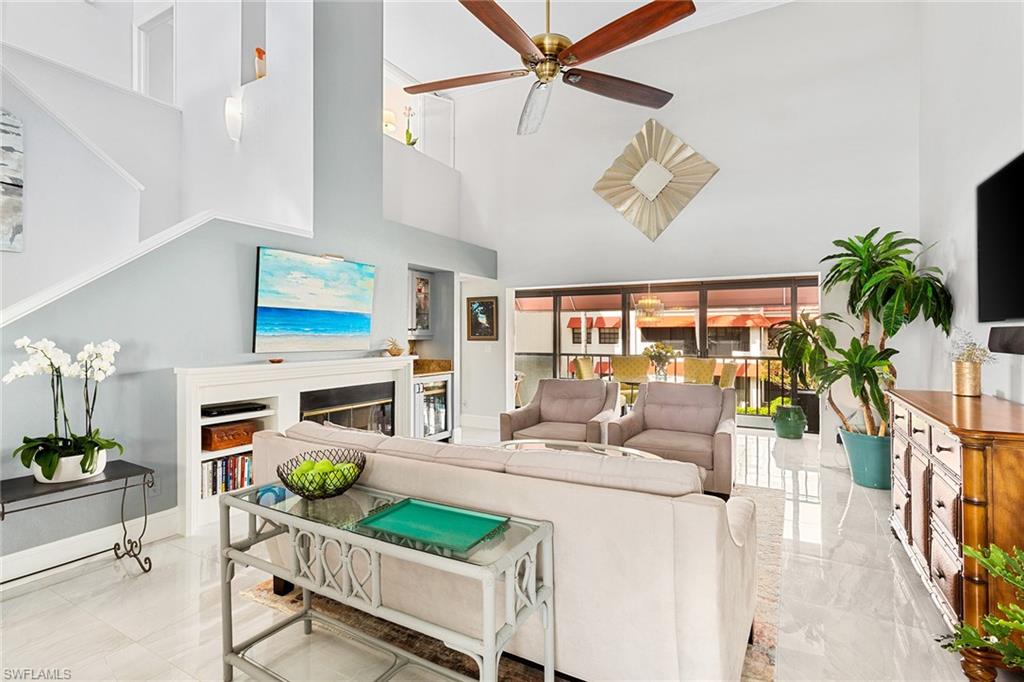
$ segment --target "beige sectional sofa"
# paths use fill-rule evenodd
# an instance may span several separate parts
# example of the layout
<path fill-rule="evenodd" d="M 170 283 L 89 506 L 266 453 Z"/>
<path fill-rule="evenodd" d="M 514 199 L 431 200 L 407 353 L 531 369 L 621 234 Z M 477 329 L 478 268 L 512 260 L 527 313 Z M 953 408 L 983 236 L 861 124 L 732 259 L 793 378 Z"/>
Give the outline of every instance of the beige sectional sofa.
<path fill-rule="evenodd" d="M 755 509 L 752 500 L 736 496 L 727 501 L 702 494 L 697 467 L 688 463 L 627 458 L 575 452 L 517 451 L 394 438 L 305 422 L 282 433 L 261 431 L 254 437 L 254 469 L 256 484 L 276 483 L 276 465 L 307 450 L 328 446 L 361 448 L 369 453 L 360 484 L 405 495 L 553 522 L 556 607 L 556 663 L 559 671 L 588 680 L 738 680 L 755 609 Z M 445 625 L 478 635 L 481 625 L 479 590 L 456 576 L 387 559 L 382 566 L 384 603 Z M 536 661 L 542 660 L 542 630 L 534 620 L 506 647 L 506 651 Z M 279 539 L 271 554 L 284 550 Z"/>

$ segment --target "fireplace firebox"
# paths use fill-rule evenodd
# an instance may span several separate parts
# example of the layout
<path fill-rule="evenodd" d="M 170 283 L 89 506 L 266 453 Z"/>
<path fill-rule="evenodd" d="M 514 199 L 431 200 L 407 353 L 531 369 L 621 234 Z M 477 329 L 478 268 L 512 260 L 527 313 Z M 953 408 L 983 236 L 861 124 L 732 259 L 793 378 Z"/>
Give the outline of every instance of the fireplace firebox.
<path fill-rule="evenodd" d="M 394 382 L 377 383 L 308 391 L 300 393 L 300 413 L 302 419 L 323 423 L 329 422 L 341 426 L 375 432 L 390 436 L 394 434 L 394 404 L 395 386 Z"/>

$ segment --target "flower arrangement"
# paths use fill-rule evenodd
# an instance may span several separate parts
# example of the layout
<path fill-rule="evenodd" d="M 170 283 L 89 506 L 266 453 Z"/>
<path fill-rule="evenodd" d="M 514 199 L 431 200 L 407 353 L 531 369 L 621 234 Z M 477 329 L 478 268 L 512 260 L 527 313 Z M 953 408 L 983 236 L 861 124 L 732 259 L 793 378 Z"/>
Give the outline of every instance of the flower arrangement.
<path fill-rule="evenodd" d="M 953 362 L 965 362 L 983 364 L 994 362 L 995 358 L 989 349 L 977 342 L 971 333 L 961 328 L 957 328 L 954 332 L 954 337 L 951 343 L 951 354 Z"/>
<path fill-rule="evenodd" d="M 662 341 L 658 341 L 643 350 L 643 355 L 649 359 L 654 366 L 658 375 L 663 376 L 667 373 L 667 364 L 674 358 L 678 356 L 677 351 L 668 344 Z"/>
<path fill-rule="evenodd" d="M 22 445 L 14 450 L 13 457 L 20 457 L 23 465 L 29 469 L 35 462 L 46 480 L 52 480 L 62 458 L 81 457 L 80 467 L 83 474 L 93 474 L 97 467 L 97 457 L 100 451 L 116 449 L 121 453 L 125 450 L 120 443 L 100 436 L 99 429 L 93 428 L 93 417 L 96 405 L 99 384 L 116 372 L 114 359 L 121 346 L 113 340 L 86 344 L 74 360 L 51 340 L 44 338 L 34 342 L 25 336 L 15 341 L 15 347 L 25 351 L 27 359 L 21 362 L 15 362 L 2 380 L 5 385 L 28 376 L 45 375 L 50 376 L 53 418 L 53 433 L 39 437 L 24 437 Z M 65 401 L 64 378 L 82 379 L 85 417 L 85 432 L 81 436 L 73 432 Z"/>
<path fill-rule="evenodd" d="M 405 143 L 408 146 L 415 146 L 418 141 L 418 138 L 414 137 L 411 130 L 411 119 L 415 116 L 415 112 L 412 107 L 407 105 L 403 109 L 403 114 L 406 120 Z"/>

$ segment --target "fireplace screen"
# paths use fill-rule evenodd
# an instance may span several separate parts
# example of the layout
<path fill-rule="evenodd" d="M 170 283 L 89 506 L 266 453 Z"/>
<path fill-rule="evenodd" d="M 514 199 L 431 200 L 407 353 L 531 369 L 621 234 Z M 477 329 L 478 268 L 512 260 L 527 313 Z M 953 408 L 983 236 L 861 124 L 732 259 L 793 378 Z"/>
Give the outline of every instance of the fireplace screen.
<path fill-rule="evenodd" d="M 389 382 L 324 389 L 300 393 L 300 413 L 302 419 L 323 423 L 329 422 L 341 426 L 375 432 L 390 436 L 394 434 L 394 383 Z"/>

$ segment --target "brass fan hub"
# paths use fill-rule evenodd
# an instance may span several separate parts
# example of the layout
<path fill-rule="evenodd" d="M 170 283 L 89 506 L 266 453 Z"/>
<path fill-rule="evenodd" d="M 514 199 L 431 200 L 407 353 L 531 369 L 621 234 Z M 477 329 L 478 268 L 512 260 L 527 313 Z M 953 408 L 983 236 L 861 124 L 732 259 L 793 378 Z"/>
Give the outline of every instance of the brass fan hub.
<path fill-rule="evenodd" d="M 573 43 L 566 35 L 548 32 L 539 34 L 532 37 L 532 41 L 545 56 L 544 60 L 534 63 L 523 57 L 523 64 L 533 71 L 541 82 L 547 83 L 554 79 L 560 71 L 560 66 L 557 60 L 558 54 Z"/>

